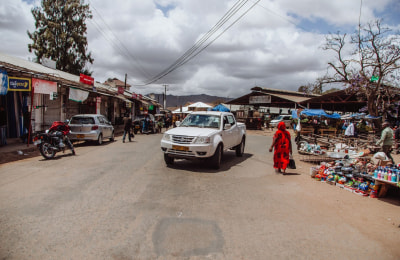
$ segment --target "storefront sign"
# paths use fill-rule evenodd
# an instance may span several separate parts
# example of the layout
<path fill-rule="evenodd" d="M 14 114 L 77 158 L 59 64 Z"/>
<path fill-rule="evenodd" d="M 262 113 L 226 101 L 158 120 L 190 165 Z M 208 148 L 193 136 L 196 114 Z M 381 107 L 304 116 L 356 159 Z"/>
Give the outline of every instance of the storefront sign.
<path fill-rule="evenodd" d="M 139 96 L 135 93 L 132 93 L 132 97 L 133 99 L 137 99 L 138 97 Z"/>
<path fill-rule="evenodd" d="M 13 77 L 9 77 L 8 91 L 31 91 L 31 79 L 29 78 L 23 78 Z"/>
<path fill-rule="evenodd" d="M 264 95 L 260 96 L 250 96 L 249 99 L 249 104 L 256 104 L 271 103 L 271 96 L 269 95 Z"/>
<path fill-rule="evenodd" d="M 118 87 L 118 94 L 124 94 L 124 88 L 122 87 Z"/>
<path fill-rule="evenodd" d="M 8 75 L 6 71 L 0 69 L 0 95 L 6 95 L 8 90 Z"/>
<path fill-rule="evenodd" d="M 55 92 L 57 93 L 57 82 L 55 82 L 44 80 L 33 78 L 32 79 L 32 85 L 35 93 L 44 94 L 48 94 L 50 95 Z"/>
<path fill-rule="evenodd" d="M 58 98 L 58 93 L 57 92 L 53 92 L 51 93 L 50 94 L 50 100 L 54 100 Z"/>
<path fill-rule="evenodd" d="M 91 77 L 87 75 L 81 74 L 80 75 L 80 82 L 85 84 L 93 86 L 94 84 L 94 78 Z"/>

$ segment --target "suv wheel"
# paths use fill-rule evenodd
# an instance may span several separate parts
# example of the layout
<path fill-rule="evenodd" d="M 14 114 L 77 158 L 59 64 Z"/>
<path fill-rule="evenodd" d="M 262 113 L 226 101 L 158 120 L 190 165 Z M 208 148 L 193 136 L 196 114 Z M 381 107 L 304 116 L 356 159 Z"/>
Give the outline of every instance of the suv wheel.
<path fill-rule="evenodd" d="M 174 164 L 174 158 L 169 156 L 168 154 L 164 153 L 164 160 L 168 167 L 169 166 Z"/>
<path fill-rule="evenodd" d="M 217 169 L 221 168 L 220 167 L 223 154 L 223 149 L 221 144 L 219 144 L 213 156 L 209 158 L 211 159 L 210 160 L 212 168 Z"/>

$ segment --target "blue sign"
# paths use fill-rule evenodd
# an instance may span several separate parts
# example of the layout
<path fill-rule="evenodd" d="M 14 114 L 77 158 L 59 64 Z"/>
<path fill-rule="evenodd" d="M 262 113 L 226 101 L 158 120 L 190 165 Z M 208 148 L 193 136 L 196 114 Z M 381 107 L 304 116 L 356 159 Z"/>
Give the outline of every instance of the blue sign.
<path fill-rule="evenodd" d="M 7 94 L 8 86 L 8 75 L 6 71 L 4 70 L 0 70 L 0 95 L 5 95 Z"/>
<path fill-rule="evenodd" d="M 29 78 L 23 78 L 13 77 L 9 77 L 8 91 L 31 91 L 31 79 Z"/>

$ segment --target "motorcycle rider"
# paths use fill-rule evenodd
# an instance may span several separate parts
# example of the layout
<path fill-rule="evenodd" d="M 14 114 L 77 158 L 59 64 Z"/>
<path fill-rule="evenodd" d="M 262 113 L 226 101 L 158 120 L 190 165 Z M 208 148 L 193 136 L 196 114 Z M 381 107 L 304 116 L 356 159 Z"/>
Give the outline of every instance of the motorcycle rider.
<path fill-rule="evenodd" d="M 53 133 L 54 131 L 54 136 L 58 137 L 60 141 L 59 144 L 59 145 L 61 148 L 65 147 L 63 140 L 65 140 L 65 141 L 71 150 L 72 154 L 75 155 L 75 153 L 73 145 L 69 139 L 67 135 L 69 134 L 70 130 L 70 129 L 69 125 L 63 122 L 59 121 L 55 121 L 49 129 L 49 133 Z"/>

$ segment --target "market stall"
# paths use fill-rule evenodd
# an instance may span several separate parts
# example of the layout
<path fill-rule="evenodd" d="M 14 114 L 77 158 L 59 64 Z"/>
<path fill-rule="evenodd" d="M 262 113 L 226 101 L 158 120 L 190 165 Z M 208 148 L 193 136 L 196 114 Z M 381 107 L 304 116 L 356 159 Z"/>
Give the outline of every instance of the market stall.
<path fill-rule="evenodd" d="M 388 158 L 385 158 L 385 155 L 381 153 L 371 154 L 369 150 L 365 150 L 352 158 L 348 157 L 346 159 L 334 160 L 327 162 L 323 162 L 318 166 L 314 166 L 310 168 L 310 175 L 317 181 L 325 182 L 329 184 L 335 185 L 340 188 L 351 192 L 358 195 L 367 196 L 374 198 L 381 197 L 385 197 L 389 189 L 396 189 L 400 188 L 400 165 L 390 165 Z"/>
<path fill-rule="evenodd" d="M 292 111 L 292 117 L 295 122 L 301 124 L 300 134 L 303 135 L 318 134 L 323 136 L 327 135 L 331 135 L 336 136 L 337 132 L 337 121 L 341 119 L 340 115 L 337 113 L 328 113 L 322 109 L 311 109 L 297 110 L 297 109 Z"/>

